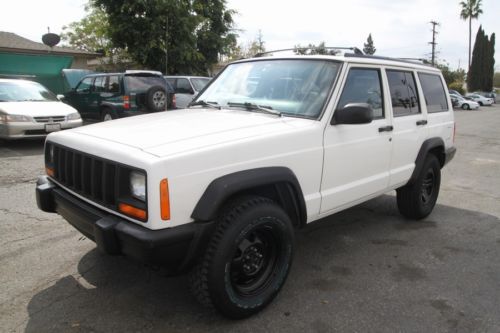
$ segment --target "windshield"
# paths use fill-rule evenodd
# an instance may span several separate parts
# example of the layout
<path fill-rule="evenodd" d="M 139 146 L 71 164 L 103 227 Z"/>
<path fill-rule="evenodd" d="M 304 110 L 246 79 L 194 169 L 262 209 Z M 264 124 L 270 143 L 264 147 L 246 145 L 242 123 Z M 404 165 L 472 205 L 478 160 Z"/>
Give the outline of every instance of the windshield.
<path fill-rule="evenodd" d="M 250 105 L 260 106 L 277 111 L 284 115 L 312 118 L 316 119 L 320 115 L 338 71 L 339 63 L 323 60 L 267 60 L 238 63 L 229 65 L 196 100 L 217 104 L 222 107 L 238 107 L 238 105 Z"/>
<path fill-rule="evenodd" d="M 127 88 L 128 92 L 132 92 L 139 93 L 146 92 L 150 88 L 154 86 L 160 86 L 165 88 L 167 84 L 166 80 L 162 76 L 140 75 L 126 75 L 124 80 Z"/>
<path fill-rule="evenodd" d="M 196 91 L 200 91 L 209 83 L 210 79 L 206 78 L 191 78 L 191 83 L 193 84 L 194 88 Z"/>
<path fill-rule="evenodd" d="M 10 102 L 33 101 L 58 101 L 57 97 L 43 86 L 38 83 L 30 81 L 24 81 L 20 80 L 17 82 L 0 82 L 0 102 Z"/>

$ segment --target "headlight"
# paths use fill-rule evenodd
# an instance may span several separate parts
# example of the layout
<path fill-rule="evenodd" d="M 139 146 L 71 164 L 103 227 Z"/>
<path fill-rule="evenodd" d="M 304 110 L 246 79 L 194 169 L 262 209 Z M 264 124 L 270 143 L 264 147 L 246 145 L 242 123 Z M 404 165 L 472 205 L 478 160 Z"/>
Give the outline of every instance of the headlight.
<path fill-rule="evenodd" d="M 16 115 L 7 114 L 3 115 L 0 115 L 0 122 L 4 123 L 15 122 L 32 122 L 33 120 L 31 117 L 22 115 Z"/>
<path fill-rule="evenodd" d="M 77 111 L 76 113 L 72 113 L 67 116 L 67 120 L 69 121 L 72 120 L 76 120 L 81 119 L 81 117 L 79 113 Z"/>
<path fill-rule="evenodd" d="M 144 174 L 136 171 L 132 171 L 130 174 L 130 185 L 131 195 L 135 198 L 142 201 L 145 201 L 146 197 L 146 178 Z"/>

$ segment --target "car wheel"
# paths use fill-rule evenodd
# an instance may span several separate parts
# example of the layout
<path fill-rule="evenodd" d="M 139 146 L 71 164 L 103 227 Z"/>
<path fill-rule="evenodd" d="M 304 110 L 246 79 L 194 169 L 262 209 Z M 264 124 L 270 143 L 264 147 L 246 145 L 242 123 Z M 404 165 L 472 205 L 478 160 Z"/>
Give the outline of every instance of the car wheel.
<path fill-rule="evenodd" d="M 411 219 L 421 219 L 427 217 L 432 211 L 436 203 L 438 197 L 440 186 L 440 165 L 438 160 L 435 155 L 431 154 L 427 156 L 421 171 L 416 180 L 412 184 L 402 187 L 397 190 L 397 203 L 400 213 L 404 216 Z"/>
<path fill-rule="evenodd" d="M 479 101 L 478 104 L 481 106 L 483 106 L 483 103 Z"/>
<path fill-rule="evenodd" d="M 203 258 L 192 271 L 190 277 L 191 289 L 196 298 L 203 304 L 214 308 L 227 317 L 235 319 L 245 318 L 254 314 L 266 307 L 275 297 L 283 285 L 290 269 L 293 255 L 294 232 L 290 218 L 279 206 L 269 199 L 260 197 L 245 197 L 234 203 L 218 218 L 218 224 Z"/>
<path fill-rule="evenodd" d="M 104 121 L 109 121 L 117 118 L 116 113 L 113 111 L 109 109 L 104 109 L 101 113 L 101 120 Z"/>
<path fill-rule="evenodd" d="M 466 110 L 470 110 L 471 109 L 469 104 L 465 103 L 462 105 L 462 109 Z"/>
<path fill-rule="evenodd" d="M 147 106 L 150 110 L 155 111 L 162 111 L 166 110 L 167 104 L 167 96 L 166 92 L 164 88 L 160 86 L 154 86 L 150 88 L 149 88 L 147 92 L 146 93 L 146 100 Z"/>

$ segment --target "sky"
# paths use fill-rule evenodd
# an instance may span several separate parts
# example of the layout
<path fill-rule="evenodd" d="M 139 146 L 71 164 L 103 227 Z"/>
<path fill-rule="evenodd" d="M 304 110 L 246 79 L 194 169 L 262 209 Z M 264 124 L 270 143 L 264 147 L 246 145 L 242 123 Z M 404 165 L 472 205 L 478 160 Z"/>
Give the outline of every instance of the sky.
<path fill-rule="evenodd" d="M 260 29 L 267 50 L 291 48 L 298 44 L 305 45 L 323 42 L 328 46 L 354 46 L 362 48 L 369 34 L 372 34 L 377 55 L 416 58 L 430 57 L 432 34 L 430 21 L 439 21 L 437 40 L 437 57 L 449 63 L 453 69 L 467 67 L 468 37 L 468 23 L 459 18 L 460 8 L 458 0 L 361 0 L 335 1 L 313 0 L 302 1 L 288 0 L 227 0 L 227 7 L 238 12 L 234 17 L 237 27 L 240 31 L 240 42 L 246 44 L 257 36 Z M 84 7 L 88 0 L 6 0 L 0 14 L 0 31 L 8 31 L 39 42 L 49 26 L 51 32 L 60 33 L 63 26 L 85 17 Z M 500 41 L 500 0 L 482 0 L 483 14 L 472 23 L 473 41 L 480 23 L 488 35 L 495 32 Z M 496 69 L 500 72 L 500 43 L 496 44 Z"/>

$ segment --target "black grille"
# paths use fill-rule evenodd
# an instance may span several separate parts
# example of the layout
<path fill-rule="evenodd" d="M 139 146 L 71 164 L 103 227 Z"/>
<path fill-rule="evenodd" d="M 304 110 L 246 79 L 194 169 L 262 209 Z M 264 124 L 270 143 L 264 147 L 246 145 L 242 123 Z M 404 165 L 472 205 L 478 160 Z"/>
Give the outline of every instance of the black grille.
<path fill-rule="evenodd" d="M 83 196 L 97 203 L 110 208 L 116 209 L 118 205 L 118 199 L 120 191 L 120 179 L 127 180 L 130 172 L 128 168 L 120 167 L 117 163 L 87 154 L 58 145 L 54 145 L 54 161 L 53 165 L 54 171 L 54 179 L 62 185 Z M 128 181 L 126 184 L 121 184 L 128 186 Z"/>

